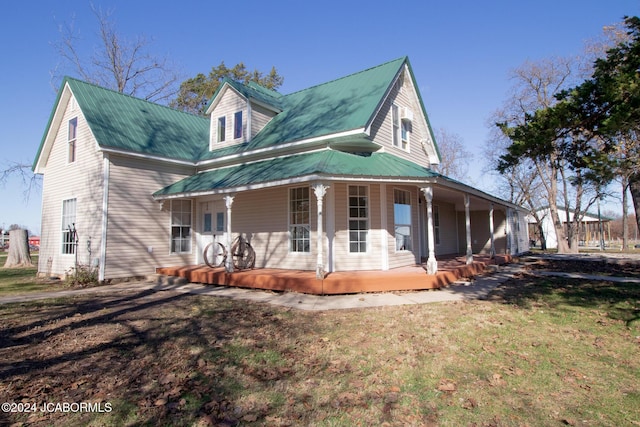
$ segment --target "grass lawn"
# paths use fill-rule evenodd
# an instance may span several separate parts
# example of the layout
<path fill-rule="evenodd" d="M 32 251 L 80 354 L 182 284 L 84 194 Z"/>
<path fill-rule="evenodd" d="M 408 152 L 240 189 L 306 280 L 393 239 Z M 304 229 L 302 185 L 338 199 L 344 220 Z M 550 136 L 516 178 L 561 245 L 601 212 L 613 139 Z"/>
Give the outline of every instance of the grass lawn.
<path fill-rule="evenodd" d="M 22 422 L 37 426 L 91 425 L 95 426 L 194 425 L 344 426 L 395 425 L 555 426 L 562 425 L 616 426 L 640 425 L 640 288 L 637 284 L 538 278 L 525 274 L 497 288 L 487 300 L 312 313 L 242 301 L 165 292 L 146 292 L 52 300 L 0 306 L 0 402 L 98 402 L 104 412 L 74 413 L 52 412 L 0 413 L 0 425 Z"/>
<path fill-rule="evenodd" d="M 38 254 L 31 254 L 31 258 L 34 265 L 33 267 L 17 268 L 4 268 L 7 256 L 7 252 L 0 252 L 0 296 L 14 295 L 29 292 L 41 292 L 51 290 L 61 290 L 60 286 L 56 287 L 51 284 L 41 280 L 36 279 L 38 258 Z"/>

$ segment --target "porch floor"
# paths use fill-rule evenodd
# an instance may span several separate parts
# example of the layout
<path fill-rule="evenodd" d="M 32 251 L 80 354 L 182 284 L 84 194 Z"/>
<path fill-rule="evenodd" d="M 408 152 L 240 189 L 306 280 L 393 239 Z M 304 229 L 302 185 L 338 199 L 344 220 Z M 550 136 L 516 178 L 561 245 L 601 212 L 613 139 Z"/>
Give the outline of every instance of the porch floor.
<path fill-rule="evenodd" d="M 226 273 L 224 268 L 213 269 L 205 265 L 197 265 L 156 268 L 156 274 L 185 278 L 188 282 L 277 291 L 290 291 L 317 295 L 358 293 L 365 292 L 406 291 L 434 289 L 438 289 L 446 286 L 461 278 L 466 278 L 482 273 L 488 265 L 509 263 L 512 257 L 508 255 L 497 255 L 493 260 L 487 255 L 474 255 L 474 263 L 467 265 L 465 256 L 438 258 L 438 274 L 429 276 L 421 265 L 397 268 L 385 271 L 355 271 L 327 273 L 323 279 L 316 279 L 315 271 L 303 270 L 293 270 L 262 268 Z"/>

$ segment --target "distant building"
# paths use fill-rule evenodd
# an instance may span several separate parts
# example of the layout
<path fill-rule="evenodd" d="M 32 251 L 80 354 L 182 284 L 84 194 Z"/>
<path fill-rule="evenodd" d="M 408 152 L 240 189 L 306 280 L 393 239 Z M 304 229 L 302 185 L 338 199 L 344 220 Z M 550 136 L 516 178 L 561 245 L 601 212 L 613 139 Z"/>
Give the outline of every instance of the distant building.
<path fill-rule="evenodd" d="M 612 219 L 601 215 L 599 219 L 597 214 L 587 212 L 581 214 L 578 241 L 580 246 L 599 247 L 602 238 L 606 241 L 610 240 L 610 223 Z M 537 212 L 542 221 L 542 232 L 546 240 L 546 245 L 547 249 L 555 249 L 559 246 L 549 207 L 542 207 Z M 533 215 L 526 217 L 529 224 L 529 235 L 531 239 L 530 245 L 539 247 L 541 243 L 540 229 L 537 225 L 537 222 Z M 567 228 L 566 219 L 566 209 L 558 208 L 559 216 L 566 232 Z M 574 215 L 574 210 L 569 210 L 569 221 L 573 221 Z M 602 236 L 600 232 L 600 221 L 602 224 Z"/>

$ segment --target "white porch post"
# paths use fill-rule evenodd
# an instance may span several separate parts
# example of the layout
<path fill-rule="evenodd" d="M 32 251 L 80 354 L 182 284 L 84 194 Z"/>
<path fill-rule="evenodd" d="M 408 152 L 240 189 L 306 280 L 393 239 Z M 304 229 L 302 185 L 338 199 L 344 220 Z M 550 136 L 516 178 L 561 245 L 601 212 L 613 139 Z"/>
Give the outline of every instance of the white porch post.
<path fill-rule="evenodd" d="M 435 255 L 435 241 L 434 236 L 433 213 L 432 209 L 433 193 L 432 185 L 421 189 L 425 196 L 427 207 L 427 237 L 429 250 L 427 262 L 427 274 L 433 275 L 437 273 L 438 269 L 437 261 Z"/>
<path fill-rule="evenodd" d="M 466 233 L 466 242 L 467 246 L 466 253 L 466 264 L 470 264 L 473 263 L 473 258 L 471 236 L 470 209 L 470 199 L 469 194 L 465 193 L 464 196 L 465 213 Z"/>
<path fill-rule="evenodd" d="M 226 206 L 227 211 L 226 212 L 227 236 L 227 240 L 226 244 L 227 248 L 227 257 L 225 266 L 226 272 L 231 273 L 234 271 L 233 264 L 231 249 L 232 243 L 233 242 L 232 235 L 232 227 L 231 223 L 232 215 L 232 206 L 234 199 L 235 195 L 225 195 L 224 199 Z"/>
<path fill-rule="evenodd" d="M 318 279 L 323 279 L 325 274 L 323 248 L 324 248 L 323 229 L 323 199 L 329 187 L 320 183 L 316 183 L 312 187 L 316 196 L 317 202 L 317 254 L 316 277 Z"/>
<path fill-rule="evenodd" d="M 493 203 L 490 204 L 489 217 L 490 239 L 490 256 L 492 259 L 495 258 L 494 231 L 494 208 Z"/>

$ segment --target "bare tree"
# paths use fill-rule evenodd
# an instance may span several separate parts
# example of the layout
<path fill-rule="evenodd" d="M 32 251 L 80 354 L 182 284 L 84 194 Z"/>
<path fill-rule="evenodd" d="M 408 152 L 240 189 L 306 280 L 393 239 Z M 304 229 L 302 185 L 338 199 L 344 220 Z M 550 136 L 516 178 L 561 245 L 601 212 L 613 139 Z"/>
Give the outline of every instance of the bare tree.
<path fill-rule="evenodd" d="M 549 208 L 558 241 L 558 251 L 569 252 L 570 248 L 567 239 L 577 235 L 577 222 L 573 231 L 570 226 L 566 234 L 559 215 L 558 204 L 559 199 L 564 200 L 566 217 L 564 222 L 569 225 L 569 196 L 571 184 L 581 181 L 573 181 L 571 177 L 566 175 L 562 160 L 557 153 L 550 152 L 547 161 L 525 160 L 504 171 L 502 176 L 511 193 L 509 199 L 515 202 L 525 202 L 538 222 L 538 227 L 541 233 L 541 218 L 537 218 L 537 212 L 545 203 Z M 556 103 L 555 95 L 570 85 L 575 77 L 576 62 L 574 58 L 554 58 L 535 62 L 527 61 L 521 66 L 513 70 L 511 77 L 514 82 L 511 93 L 500 110 L 495 111 L 491 119 L 493 126 L 498 122 L 504 126 L 516 126 L 525 123 L 526 118 L 537 110 L 550 107 Z M 493 131 L 484 151 L 489 165 L 496 166 L 501 156 L 510 142 L 503 133 Z M 544 189 L 546 203 L 534 195 L 540 195 Z M 578 205 L 582 190 L 578 188 L 576 200 Z M 541 234 L 541 240 L 543 245 L 546 237 Z"/>
<path fill-rule="evenodd" d="M 436 172 L 446 176 L 460 181 L 464 181 L 468 180 L 468 172 L 471 155 L 464 147 L 464 143 L 462 137 L 443 128 L 440 128 L 435 131 L 435 139 L 437 142 L 441 160 L 440 164 L 434 168 Z"/>
<path fill-rule="evenodd" d="M 82 39 L 73 22 L 60 25 L 61 40 L 53 46 L 64 61 L 62 71 L 68 67 L 83 80 L 133 96 L 156 102 L 166 102 L 177 93 L 179 77 L 167 58 L 159 57 L 148 52 L 150 41 L 144 36 L 137 36 L 130 41 L 118 32 L 112 18 L 112 11 L 104 11 L 92 5 L 92 10 L 97 20 L 99 45 L 93 48 L 91 55 L 86 55 L 81 48 Z M 56 69 L 53 74 L 55 82 L 61 79 L 60 70 Z"/>

